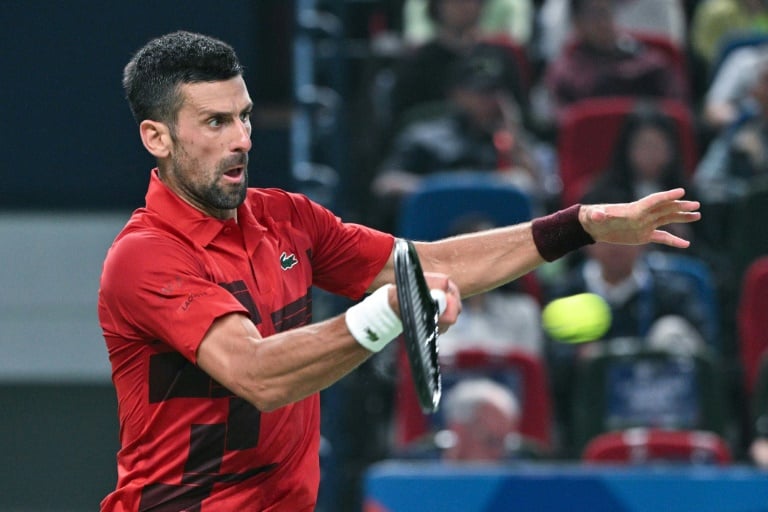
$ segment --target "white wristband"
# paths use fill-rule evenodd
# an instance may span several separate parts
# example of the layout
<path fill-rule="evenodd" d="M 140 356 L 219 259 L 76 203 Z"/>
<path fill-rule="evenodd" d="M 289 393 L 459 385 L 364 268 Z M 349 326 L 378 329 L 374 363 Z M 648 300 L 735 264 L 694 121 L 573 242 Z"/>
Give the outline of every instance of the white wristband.
<path fill-rule="evenodd" d="M 364 347 L 373 352 L 378 352 L 402 332 L 402 322 L 389 305 L 388 290 L 393 285 L 386 285 L 381 287 L 364 300 L 348 309 L 345 316 L 346 325 L 354 338 Z"/>

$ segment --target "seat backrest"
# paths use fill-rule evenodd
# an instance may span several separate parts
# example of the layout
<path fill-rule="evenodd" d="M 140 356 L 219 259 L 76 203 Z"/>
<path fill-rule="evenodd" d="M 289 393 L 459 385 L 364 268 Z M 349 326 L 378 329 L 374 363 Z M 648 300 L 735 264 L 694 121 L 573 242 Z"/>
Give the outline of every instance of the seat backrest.
<path fill-rule="evenodd" d="M 738 341 L 738 350 L 743 372 L 745 389 L 749 396 L 753 393 L 758 374 L 761 358 L 768 348 L 768 256 L 764 256 L 755 260 L 748 268 L 743 278 L 737 313 Z"/>
<path fill-rule="evenodd" d="M 641 99 L 634 97 L 605 97 L 584 99 L 564 107 L 558 121 L 559 127 L 557 146 L 562 184 L 562 205 L 568 206 L 579 201 L 590 185 L 610 164 L 618 137 L 627 115 L 631 113 Z M 661 110 L 675 120 L 680 138 L 680 146 L 683 152 L 682 158 L 686 173 L 691 176 L 697 163 L 698 155 L 694 125 L 690 109 L 683 102 L 667 99 L 655 101 Z"/>
<path fill-rule="evenodd" d="M 512 352 L 505 354 L 492 354 L 479 350 L 458 351 L 451 360 L 442 364 L 443 394 L 459 381 L 467 378 L 482 377 L 490 378 L 508 388 L 518 399 L 521 409 L 520 433 L 524 437 L 533 442 L 545 453 L 551 450 L 552 442 L 552 407 L 546 370 L 543 360 L 531 354 L 523 352 Z M 400 356 L 398 363 L 398 381 L 395 408 L 395 427 L 397 444 L 402 447 L 431 431 L 440 429 L 444 423 L 440 410 L 433 414 L 424 416 L 419 407 L 406 357 Z"/>
<path fill-rule="evenodd" d="M 681 464 L 717 464 L 724 465 L 732 462 L 731 450 L 726 441 L 720 436 L 712 432 L 693 430 L 671 430 L 637 428 L 601 434 L 590 440 L 582 455 L 582 460 L 592 463 L 615 463 L 638 464 L 666 463 Z"/>
<path fill-rule="evenodd" d="M 498 226 L 510 225 L 530 220 L 532 213 L 532 204 L 529 196 L 494 172 L 469 171 L 465 172 L 450 172 L 433 174 L 424 179 L 416 191 L 404 198 L 399 214 L 397 229 L 398 236 L 416 240 L 436 240 L 451 235 L 457 221 L 472 215 L 483 216 Z"/>
<path fill-rule="evenodd" d="M 674 354 L 664 351 L 639 349 L 623 352 L 602 354 L 580 361 L 577 370 L 572 413 L 574 442 L 577 450 L 581 450 L 589 440 L 601 433 L 638 427 L 674 429 L 699 429 L 723 434 L 725 427 L 725 404 L 722 392 L 722 375 L 715 360 L 704 354 Z"/>

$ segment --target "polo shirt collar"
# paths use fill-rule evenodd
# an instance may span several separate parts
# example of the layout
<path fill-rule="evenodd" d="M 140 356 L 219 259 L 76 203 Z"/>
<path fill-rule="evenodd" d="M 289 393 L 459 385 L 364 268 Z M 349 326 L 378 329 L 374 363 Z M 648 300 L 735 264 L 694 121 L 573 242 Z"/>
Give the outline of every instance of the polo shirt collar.
<path fill-rule="evenodd" d="M 157 167 L 151 171 L 150 183 L 145 198 L 147 209 L 156 213 L 201 246 L 207 246 L 214 240 L 225 226 L 234 224 L 235 220 L 220 220 L 203 213 L 190 205 L 177 196 L 159 177 Z M 238 219 L 247 219 L 249 208 L 245 204 L 238 209 Z"/>

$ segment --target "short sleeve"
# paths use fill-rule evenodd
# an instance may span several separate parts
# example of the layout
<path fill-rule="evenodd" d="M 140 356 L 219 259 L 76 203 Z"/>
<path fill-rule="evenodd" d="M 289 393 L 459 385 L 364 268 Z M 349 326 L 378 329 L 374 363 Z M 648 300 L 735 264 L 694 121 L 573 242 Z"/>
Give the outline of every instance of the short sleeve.
<path fill-rule="evenodd" d="M 314 284 L 327 291 L 355 299 L 361 297 L 388 261 L 394 244 L 394 236 L 356 223 L 345 223 L 330 211 L 302 196 L 295 196 L 300 219 L 307 223 L 304 228 L 311 236 L 313 240 L 312 259 Z"/>
<path fill-rule="evenodd" d="M 110 250 L 105 260 L 99 292 L 99 313 L 104 335 L 145 341 L 162 340 L 194 363 L 198 346 L 214 320 L 228 313 L 237 312 L 248 314 L 247 310 L 226 290 L 213 281 L 207 274 L 203 263 L 206 259 L 195 253 L 196 249 L 177 240 L 151 232 L 134 232 L 118 240 Z"/>

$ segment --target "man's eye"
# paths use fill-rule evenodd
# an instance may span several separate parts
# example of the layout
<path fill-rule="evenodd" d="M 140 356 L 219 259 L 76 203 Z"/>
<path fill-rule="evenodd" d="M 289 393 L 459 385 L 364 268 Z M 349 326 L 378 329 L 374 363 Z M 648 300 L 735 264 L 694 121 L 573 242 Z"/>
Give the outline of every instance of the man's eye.
<path fill-rule="evenodd" d="M 250 111 L 242 113 L 240 117 L 242 122 L 249 122 L 251 119 L 252 113 L 253 112 Z"/>
<path fill-rule="evenodd" d="M 220 118 L 212 118 L 208 120 L 208 125 L 212 127 L 218 127 L 222 125 L 222 122 Z"/>

